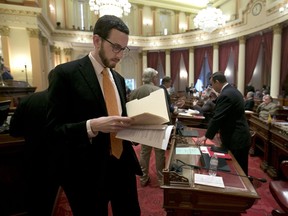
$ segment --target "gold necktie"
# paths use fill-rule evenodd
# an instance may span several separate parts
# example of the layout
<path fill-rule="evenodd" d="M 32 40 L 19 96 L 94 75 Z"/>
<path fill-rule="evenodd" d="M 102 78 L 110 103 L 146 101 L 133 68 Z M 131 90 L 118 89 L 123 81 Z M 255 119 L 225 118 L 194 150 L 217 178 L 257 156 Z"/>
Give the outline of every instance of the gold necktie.
<path fill-rule="evenodd" d="M 119 112 L 117 103 L 116 94 L 114 90 L 113 84 L 109 76 L 109 72 L 107 68 L 104 68 L 102 72 L 103 76 L 103 88 L 106 105 L 108 113 L 109 116 L 113 116 L 117 115 L 118 116 L 120 115 Z M 122 140 L 116 138 L 116 133 L 110 133 L 111 147 L 112 155 L 119 159 L 123 151 Z"/>

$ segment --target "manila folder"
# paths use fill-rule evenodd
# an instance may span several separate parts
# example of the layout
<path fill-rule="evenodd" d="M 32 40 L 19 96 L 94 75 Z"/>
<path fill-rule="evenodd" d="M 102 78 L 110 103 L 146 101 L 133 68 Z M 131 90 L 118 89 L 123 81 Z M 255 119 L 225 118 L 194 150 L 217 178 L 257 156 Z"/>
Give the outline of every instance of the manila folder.
<path fill-rule="evenodd" d="M 136 99 L 126 103 L 127 114 L 129 117 L 133 117 L 134 121 L 133 124 L 138 125 L 160 125 L 166 123 L 170 121 L 170 119 L 167 106 L 167 100 L 165 94 L 164 89 L 160 89 L 150 93 L 150 95 L 140 99 Z"/>

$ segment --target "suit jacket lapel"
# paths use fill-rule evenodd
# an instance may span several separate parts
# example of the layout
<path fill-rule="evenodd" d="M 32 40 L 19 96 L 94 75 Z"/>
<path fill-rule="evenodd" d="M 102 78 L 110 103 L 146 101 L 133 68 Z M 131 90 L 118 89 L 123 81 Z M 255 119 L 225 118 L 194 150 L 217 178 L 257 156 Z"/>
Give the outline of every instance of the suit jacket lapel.
<path fill-rule="evenodd" d="M 105 104 L 105 100 L 103 96 L 101 88 L 97 77 L 95 73 L 94 68 L 88 56 L 85 56 L 84 58 L 80 60 L 80 71 L 82 74 L 84 79 L 87 83 L 89 88 L 90 88 L 92 93 L 94 94 L 96 98 L 97 106 L 99 106 L 100 105 L 103 110 L 107 113 L 106 105 Z"/>

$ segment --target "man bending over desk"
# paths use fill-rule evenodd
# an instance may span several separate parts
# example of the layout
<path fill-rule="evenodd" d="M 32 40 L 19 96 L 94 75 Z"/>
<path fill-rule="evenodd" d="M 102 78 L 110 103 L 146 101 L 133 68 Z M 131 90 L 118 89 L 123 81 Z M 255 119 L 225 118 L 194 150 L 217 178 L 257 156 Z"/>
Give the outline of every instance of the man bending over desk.
<path fill-rule="evenodd" d="M 221 139 L 223 148 L 224 147 L 231 151 L 238 163 L 241 167 L 247 176 L 248 174 L 248 154 L 251 143 L 251 139 L 250 135 L 249 128 L 245 115 L 244 106 L 244 102 L 242 94 L 234 87 L 227 82 L 225 75 L 221 72 L 216 72 L 211 75 L 210 81 L 214 90 L 219 93 L 214 112 L 214 115 L 210 121 L 205 135 L 197 139 L 196 143 L 199 145 L 204 142 L 208 139 L 213 139 L 216 133 L 219 132 Z"/>

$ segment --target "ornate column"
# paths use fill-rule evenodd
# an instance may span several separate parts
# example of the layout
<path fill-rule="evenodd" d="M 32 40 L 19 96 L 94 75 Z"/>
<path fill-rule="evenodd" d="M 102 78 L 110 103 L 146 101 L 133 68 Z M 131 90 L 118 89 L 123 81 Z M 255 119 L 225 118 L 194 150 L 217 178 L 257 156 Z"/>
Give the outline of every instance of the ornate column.
<path fill-rule="evenodd" d="M 2 53 L 4 60 L 5 66 L 9 67 L 10 69 L 10 55 L 9 57 L 10 49 L 10 45 L 9 41 L 10 29 L 8 26 L 0 26 L 1 43 L 2 45 Z"/>
<path fill-rule="evenodd" d="M 219 47 L 218 43 L 214 43 L 216 44 L 213 44 L 213 62 L 212 73 L 215 72 L 219 71 Z"/>
<path fill-rule="evenodd" d="M 193 87 L 194 85 L 195 72 L 194 69 L 195 68 L 194 61 L 194 47 L 190 47 L 189 50 L 189 84 L 190 86 L 193 82 Z"/>
<path fill-rule="evenodd" d="M 144 33 L 143 28 L 143 24 L 144 26 L 143 21 L 143 5 L 138 5 L 139 13 L 139 20 L 138 18 L 139 24 L 138 22 L 139 28 L 139 35 L 143 36 Z"/>
<path fill-rule="evenodd" d="M 154 7 L 151 8 L 152 12 L 152 35 L 155 35 L 156 29 L 156 23 L 155 25 L 156 21 L 156 8 Z"/>
<path fill-rule="evenodd" d="M 43 73 L 42 77 L 43 89 L 46 89 L 48 86 L 48 75 L 51 69 L 49 62 L 50 56 L 48 39 L 47 38 L 42 36 L 41 38 L 43 50 Z"/>
<path fill-rule="evenodd" d="M 186 17 L 187 29 L 185 30 L 189 30 L 190 28 L 190 13 L 185 12 Z"/>
<path fill-rule="evenodd" d="M 72 53 L 73 49 L 71 48 L 65 48 L 63 49 L 65 56 L 65 62 L 68 62 L 72 60 Z"/>
<path fill-rule="evenodd" d="M 31 64 L 32 68 L 27 67 L 28 74 L 30 69 L 31 73 L 30 71 L 30 77 L 28 75 L 28 80 L 31 79 L 30 80 L 29 84 L 37 87 L 37 91 L 42 90 L 43 86 L 41 73 L 43 70 L 42 66 L 43 64 L 43 60 L 41 50 L 41 33 L 39 29 L 35 29 L 29 28 L 26 29 L 29 35 L 30 50 L 31 60 Z"/>
<path fill-rule="evenodd" d="M 246 41 L 244 36 L 239 38 L 239 50 L 238 65 L 237 82 L 237 87 L 240 92 L 244 95 L 245 89 L 245 43 Z"/>
<path fill-rule="evenodd" d="M 176 33 L 180 33 L 179 28 L 179 11 L 175 11 L 175 29 L 176 27 L 175 31 Z"/>
<path fill-rule="evenodd" d="M 170 60 L 171 62 L 170 55 L 170 50 L 168 49 L 166 50 L 165 51 L 165 70 L 166 74 L 164 75 L 171 77 L 171 64 Z"/>
<path fill-rule="evenodd" d="M 55 53 L 55 66 L 56 66 L 62 63 L 61 58 L 61 48 L 59 47 L 55 47 L 54 51 Z"/>
<path fill-rule="evenodd" d="M 281 35 L 282 31 L 281 26 L 277 25 L 273 27 L 273 42 L 272 55 L 271 74 L 270 93 L 270 94 L 273 98 L 277 98 L 279 94 L 280 89 L 279 85 L 280 81 L 280 75 L 281 47 Z"/>
<path fill-rule="evenodd" d="M 147 69 L 147 63 L 148 65 L 147 60 L 147 51 L 142 51 L 142 63 L 143 67 L 142 65 L 142 70 L 143 72 L 146 67 Z"/>

